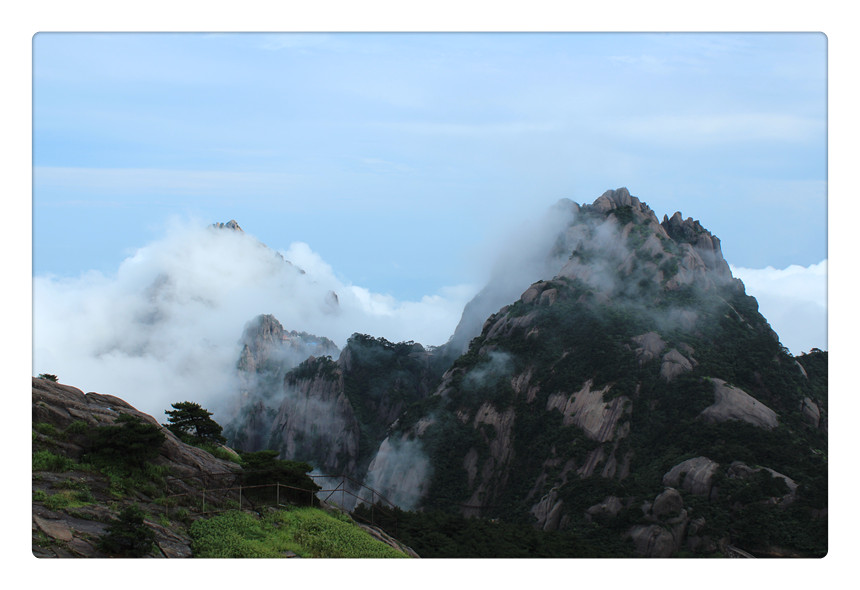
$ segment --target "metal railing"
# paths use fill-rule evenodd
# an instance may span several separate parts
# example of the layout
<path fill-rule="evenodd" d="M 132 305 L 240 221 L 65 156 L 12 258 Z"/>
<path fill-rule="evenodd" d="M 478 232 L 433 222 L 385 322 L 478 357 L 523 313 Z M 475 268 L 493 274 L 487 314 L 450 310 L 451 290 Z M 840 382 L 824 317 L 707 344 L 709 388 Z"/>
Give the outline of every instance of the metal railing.
<path fill-rule="evenodd" d="M 229 485 L 221 487 L 210 487 L 213 479 L 194 476 L 188 478 L 168 477 L 174 484 L 178 482 L 195 489 L 164 496 L 165 514 L 168 518 L 180 509 L 202 516 L 233 510 L 256 510 L 267 507 L 292 506 L 317 506 L 323 504 L 346 513 L 355 519 L 375 527 L 381 518 L 393 520 L 396 535 L 397 507 L 378 491 L 348 476 L 309 475 L 315 481 L 320 480 L 329 485 L 316 490 L 291 486 L 277 482 L 257 485 Z M 369 518 L 354 512 L 355 507 L 366 504 L 370 514 Z M 191 479 L 199 480 L 201 486 L 188 485 Z"/>

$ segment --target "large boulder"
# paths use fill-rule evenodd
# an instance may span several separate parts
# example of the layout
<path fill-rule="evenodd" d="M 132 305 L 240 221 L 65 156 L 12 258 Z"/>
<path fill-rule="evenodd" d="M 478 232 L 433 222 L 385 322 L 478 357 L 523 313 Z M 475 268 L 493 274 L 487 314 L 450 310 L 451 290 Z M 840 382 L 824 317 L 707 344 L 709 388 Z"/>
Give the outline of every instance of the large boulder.
<path fill-rule="evenodd" d="M 699 418 L 709 422 L 723 422 L 731 420 L 743 421 L 768 430 L 774 428 L 778 425 L 777 413 L 758 400 L 742 390 L 729 384 L 722 380 L 715 378 L 711 380 L 714 387 L 715 402 L 700 413 Z"/>
<path fill-rule="evenodd" d="M 679 351 L 673 348 L 662 357 L 662 362 L 660 372 L 661 376 L 668 381 L 685 372 L 692 370 L 693 366 L 692 362 L 681 354 Z"/>
<path fill-rule="evenodd" d="M 710 497 L 713 490 L 713 480 L 720 465 L 706 457 L 695 457 L 682 462 L 671 468 L 662 478 L 662 485 L 682 489 L 695 495 Z"/>
<path fill-rule="evenodd" d="M 666 342 L 655 332 L 649 332 L 644 334 L 639 335 L 632 338 L 633 343 L 636 345 L 635 353 L 639 364 L 642 365 L 657 358 L 662 353 L 666 346 Z"/>
<path fill-rule="evenodd" d="M 666 489 L 655 498 L 651 506 L 651 513 L 656 517 L 660 519 L 675 517 L 680 515 L 684 509 L 683 499 L 677 489 L 671 487 Z"/>
<path fill-rule="evenodd" d="M 618 515 L 624 506 L 620 498 L 613 496 L 608 496 L 601 502 L 590 507 L 586 511 L 586 520 L 591 521 L 594 519 L 613 518 Z"/>

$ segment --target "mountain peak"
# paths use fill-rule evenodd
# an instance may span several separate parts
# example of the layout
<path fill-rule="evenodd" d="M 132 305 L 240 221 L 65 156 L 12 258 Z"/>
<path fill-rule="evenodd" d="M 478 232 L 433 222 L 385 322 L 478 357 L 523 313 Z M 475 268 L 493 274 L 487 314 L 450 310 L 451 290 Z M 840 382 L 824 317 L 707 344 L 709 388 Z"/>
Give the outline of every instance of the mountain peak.
<path fill-rule="evenodd" d="M 229 229 L 245 233 L 236 221 L 231 219 L 231 220 L 225 223 L 215 223 L 211 226 L 220 229 Z"/>

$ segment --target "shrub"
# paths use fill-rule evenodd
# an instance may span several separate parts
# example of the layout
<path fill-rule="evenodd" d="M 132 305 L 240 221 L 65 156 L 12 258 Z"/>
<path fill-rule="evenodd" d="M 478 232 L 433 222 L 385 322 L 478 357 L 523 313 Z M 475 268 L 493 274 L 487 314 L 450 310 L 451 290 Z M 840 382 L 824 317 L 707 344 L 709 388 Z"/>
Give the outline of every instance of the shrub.
<path fill-rule="evenodd" d="M 84 421 L 80 420 L 76 420 L 67 426 L 64 431 L 66 434 L 70 434 L 74 435 L 79 434 L 85 434 L 89 432 L 90 426 Z"/>
<path fill-rule="evenodd" d="M 118 518 L 108 528 L 107 534 L 101 537 L 98 543 L 98 549 L 110 555 L 122 557 L 143 557 L 151 552 L 155 537 L 154 532 L 144 524 L 144 513 L 136 506 L 132 505 L 123 509 Z"/>
<path fill-rule="evenodd" d="M 46 450 L 40 450 L 32 454 L 32 471 L 43 471 L 62 472 L 71 470 L 75 468 L 76 464 L 73 460 L 63 456 L 57 455 L 50 451 Z"/>
<path fill-rule="evenodd" d="M 88 457 L 97 467 L 115 469 L 124 474 L 129 474 L 143 471 L 147 463 L 159 455 L 161 445 L 166 438 L 157 426 L 147 423 L 136 417 L 126 414 L 120 414 L 115 425 L 96 427 L 92 436 Z"/>
<path fill-rule="evenodd" d="M 241 465 L 242 461 L 241 457 L 233 451 L 224 447 L 209 443 L 204 443 L 200 444 L 196 444 L 197 447 L 208 452 L 217 458 L 233 462 Z"/>
<path fill-rule="evenodd" d="M 278 452 L 271 450 L 261 451 L 241 454 L 243 468 L 242 479 L 243 485 L 252 486 L 278 483 L 293 489 L 280 490 L 280 499 L 305 504 L 312 502 L 317 505 L 318 501 L 314 495 L 320 488 L 307 474 L 314 469 L 309 463 L 277 459 Z M 253 500 L 264 501 L 261 495 L 275 495 L 270 490 L 267 494 L 265 489 L 249 492 L 248 496 Z"/>
<path fill-rule="evenodd" d="M 33 429 L 37 432 L 44 435 L 54 438 L 60 438 L 60 433 L 53 424 L 45 422 L 33 423 Z"/>

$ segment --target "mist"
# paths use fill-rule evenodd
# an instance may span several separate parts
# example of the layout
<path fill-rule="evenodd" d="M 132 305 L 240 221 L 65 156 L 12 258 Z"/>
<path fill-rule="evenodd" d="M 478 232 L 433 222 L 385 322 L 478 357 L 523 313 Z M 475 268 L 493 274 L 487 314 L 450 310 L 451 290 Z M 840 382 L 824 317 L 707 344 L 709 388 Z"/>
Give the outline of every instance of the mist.
<path fill-rule="evenodd" d="M 287 329 L 328 337 L 341 349 L 350 335 L 356 332 L 382 336 L 392 341 L 413 340 L 429 345 L 443 344 L 452 334 L 465 304 L 476 290 L 469 286 L 452 286 L 416 301 L 405 301 L 353 284 L 341 277 L 305 243 L 293 243 L 279 252 L 260 243 L 250 233 L 210 227 L 202 221 L 172 219 L 161 238 L 141 248 L 124 260 L 113 275 L 90 271 L 74 278 L 36 276 L 33 283 L 33 374 L 55 373 L 61 382 L 83 389 L 118 396 L 160 420 L 173 402 L 188 400 L 200 403 L 218 415 L 220 404 L 240 391 L 236 367 L 241 350 L 240 340 L 246 323 L 259 314 L 273 314 Z"/>
<path fill-rule="evenodd" d="M 753 269 L 731 266 L 732 273 L 744 282 L 747 293 L 757 299 L 760 311 L 780 337 L 780 342 L 796 356 L 809 351 L 814 347 L 824 350 L 828 349 L 827 328 L 827 260 L 806 267 L 795 265 L 782 269 L 771 268 Z"/>
<path fill-rule="evenodd" d="M 33 374 L 53 373 L 64 383 L 89 391 L 116 395 L 160 420 L 171 403 L 188 400 L 200 403 L 221 417 L 222 405 L 233 399 L 242 386 L 236 371 L 243 329 L 250 320 L 261 314 L 272 314 L 287 329 L 329 338 L 341 349 L 352 333 L 363 333 L 397 342 L 410 339 L 428 346 L 444 344 L 458 330 L 451 343 L 464 348 L 477 335 L 487 317 L 513 301 L 536 280 L 552 277 L 560 270 L 582 236 L 567 230 L 576 218 L 578 206 L 564 199 L 540 218 L 506 230 L 489 243 L 487 254 L 475 264 L 490 276 L 480 294 L 474 284 L 455 285 L 411 302 L 355 284 L 339 274 L 307 244 L 297 241 L 278 251 L 261 243 L 250 233 L 209 227 L 208 221 L 171 219 L 160 238 L 130 254 L 112 275 L 91 271 L 74 278 L 39 276 L 33 278 Z M 796 355 L 813 347 L 826 348 L 826 261 L 806 268 L 793 266 L 783 270 L 731 268 L 743 281 L 785 346 Z M 604 226 L 607 253 L 621 246 L 613 224 Z M 592 268 L 592 280 L 613 278 L 611 273 Z M 613 292 L 615 284 L 602 285 Z"/>
<path fill-rule="evenodd" d="M 568 199 L 562 199 L 546 210 L 542 216 L 532 220 L 522 221 L 517 225 L 505 228 L 503 232 L 488 240 L 486 253 L 478 257 L 481 271 L 485 273 L 489 269 L 482 289 L 468 304 L 463 311 L 461 319 L 450 345 L 459 352 L 465 352 L 471 339 L 480 334 L 484 321 L 502 307 L 516 300 L 533 282 L 554 276 L 567 260 L 572 248 L 563 231 L 575 221 L 578 206 Z"/>

